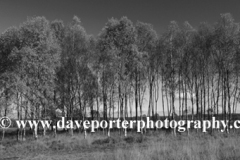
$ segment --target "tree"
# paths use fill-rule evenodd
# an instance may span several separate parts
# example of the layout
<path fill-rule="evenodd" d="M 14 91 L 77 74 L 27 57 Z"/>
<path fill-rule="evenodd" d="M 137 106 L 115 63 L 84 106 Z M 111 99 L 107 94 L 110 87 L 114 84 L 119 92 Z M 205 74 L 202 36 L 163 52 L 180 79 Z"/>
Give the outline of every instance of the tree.
<path fill-rule="evenodd" d="M 49 22 L 43 17 L 37 17 L 33 18 L 30 18 L 20 26 L 19 32 L 21 40 L 21 47 L 20 47 L 12 52 L 12 59 L 17 59 L 16 64 L 17 68 L 14 70 L 14 74 L 20 82 L 25 88 L 21 93 L 26 101 L 28 101 L 28 105 L 31 104 L 31 108 L 26 107 L 25 118 L 27 118 L 29 108 L 31 113 L 30 118 L 35 119 L 41 118 L 41 112 L 43 113 L 42 117 L 46 118 L 49 109 L 51 109 L 46 106 L 52 106 L 54 80 L 55 76 L 55 70 L 59 63 L 59 55 L 60 49 L 52 32 L 50 28 Z M 37 127 L 34 132 L 37 139 Z M 44 129 L 44 135 L 45 133 L 45 127 Z"/>
<path fill-rule="evenodd" d="M 137 74 L 141 74 L 141 72 L 145 72 L 146 77 L 148 82 L 149 98 L 149 102 L 148 113 L 149 117 L 152 110 L 152 116 L 156 118 L 154 115 L 155 115 L 154 110 L 154 87 L 155 81 L 158 81 L 157 76 L 156 77 L 158 70 L 157 72 L 158 67 L 157 65 L 158 63 L 155 58 L 156 46 L 158 38 L 156 32 L 150 24 L 139 22 L 138 21 L 136 25 L 137 39 L 137 45 L 139 54 L 143 53 L 143 55 L 139 61 L 141 63 L 146 67 L 145 71 L 142 66 L 140 69 L 137 65 L 136 70 L 137 73 L 136 76 L 140 76 Z M 135 82 L 137 87 L 140 89 L 136 88 L 140 91 L 135 94 L 140 94 L 141 83 L 140 81 L 143 81 L 144 76 L 139 77 L 141 78 L 140 80 Z M 141 118 L 142 116 L 142 106 L 140 107 L 141 113 Z"/>

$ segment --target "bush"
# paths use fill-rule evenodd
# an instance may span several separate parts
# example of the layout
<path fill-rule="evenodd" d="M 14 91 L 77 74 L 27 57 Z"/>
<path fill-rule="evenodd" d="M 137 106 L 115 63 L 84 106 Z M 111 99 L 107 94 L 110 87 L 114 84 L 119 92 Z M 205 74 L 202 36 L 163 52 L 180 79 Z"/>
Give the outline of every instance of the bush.
<path fill-rule="evenodd" d="M 116 139 L 109 137 L 108 138 L 100 139 L 98 139 L 92 142 L 93 145 L 97 144 L 95 145 L 109 144 L 115 144 L 117 142 Z"/>
<path fill-rule="evenodd" d="M 124 137 L 124 141 L 126 141 L 128 143 L 133 143 L 135 141 L 134 137 L 130 136 L 125 138 Z"/>

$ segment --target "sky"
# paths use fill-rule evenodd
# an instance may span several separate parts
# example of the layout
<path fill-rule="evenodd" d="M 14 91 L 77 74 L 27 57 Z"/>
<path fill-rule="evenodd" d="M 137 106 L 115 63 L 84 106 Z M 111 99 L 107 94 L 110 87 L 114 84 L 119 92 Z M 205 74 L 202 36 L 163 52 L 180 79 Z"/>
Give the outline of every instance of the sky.
<path fill-rule="evenodd" d="M 82 23 L 88 34 L 91 34 L 97 36 L 109 18 L 121 18 L 122 16 L 126 16 L 135 23 L 139 20 L 147 23 L 151 23 L 158 34 L 162 34 L 167 28 L 169 23 L 173 20 L 177 21 L 180 25 L 187 21 L 196 28 L 200 22 L 208 22 L 212 24 L 218 20 L 221 13 L 231 13 L 238 23 L 240 20 L 240 0 L 0 0 L 0 34 L 9 27 L 12 26 L 19 26 L 22 22 L 26 21 L 27 17 L 40 16 L 44 16 L 51 21 L 57 19 L 63 20 L 65 24 L 68 24 L 72 19 L 74 15 L 78 16 L 81 20 Z"/>
<path fill-rule="evenodd" d="M 233 16 L 236 22 L 240 22 L 240 0 L 0 0 L 0 34 L 9 27 L 14 26 L 18 26 L 23 22 L 27 20 L 27 17 L 40 16 L 45 16 L 50 21 L 57 19 L 63 20 L 65 24 L 70 23 L 74 15 L 78 16 L 81 20 L 82 24 L 88 33 L 97 36 L 104 26 L 108 19 L 113 18 L 121 18 L 122 16 L 126 16 L 135 23 L 140 21 L 152 24 L 159 35 L 165 32 L 171 20 L 176 20 L 180 25 L 187 21 L 194 27 L 196 27 L 202 22 L 207 22 L 212 24 L 220 18 L 220 13 L 231 13 Z M 147 111 L 148 103 L 147 97 L 143 104 L 145 113 Z M 161 99 L 158 104 L 160 107 L 162 104 Z M 176 106 L 179 104 L 176 101 Z"/>

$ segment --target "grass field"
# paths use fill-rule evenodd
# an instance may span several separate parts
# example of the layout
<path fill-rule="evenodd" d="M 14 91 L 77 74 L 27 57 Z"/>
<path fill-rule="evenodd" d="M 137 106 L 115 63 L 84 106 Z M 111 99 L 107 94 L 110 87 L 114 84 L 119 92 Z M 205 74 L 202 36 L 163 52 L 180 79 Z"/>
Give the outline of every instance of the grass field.
<path fill-rule="evenodd" d="M 233 133 L 228 134 L 215 132 L 213 135 L 201 133 L 192 133 L 188 136 L 185 134 L 175 136 L 171 134 L 158 131 L 150 131 L 145 135 L 138 134 L 134 132 L 128 134 L 127 138 L 117 132 L 111 134 L 110 139 L 101 133 L 89 134 L 85 140 L 83 134 L 77 133 L 72 137 L 65 133 L 59 134 L 56 138 L 50 137 L 52 136 L 41 137 L 36 141 L 30 135 L 25 142 L 18 142 L 10 138 L 6 138 L 0 145 L 0 160 L 7 159 L 46 160 L 77 160 L 81 159 L 112 160 L 122 160 L 126 159 L 133 160 L 145 160 L 152 159 L 156 160 L 161 159 L 173 160 L 177 159 L 182 160 L 226 160 L 240 159 L 240 144 L 239 133 Z"/>

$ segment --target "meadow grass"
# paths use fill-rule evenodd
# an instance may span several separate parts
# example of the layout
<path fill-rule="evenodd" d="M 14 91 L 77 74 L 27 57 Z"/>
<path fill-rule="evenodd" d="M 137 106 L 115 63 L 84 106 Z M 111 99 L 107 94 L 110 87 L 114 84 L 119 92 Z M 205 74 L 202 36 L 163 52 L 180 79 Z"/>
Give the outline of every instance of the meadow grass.
<path fill-rule="evenodd" d="M 150 131 L 145 135 L 134 133 L 129 133 L 127 138 L 117 132 L 111 134 L 111 138 L 99 133 L 89 134 L 85 140 L 83 134 L 77 133 L 72 137 L 67 134 L 61 134 L 54 138 L 50 136 L 40 137 L 37 141 L 30 138 L 24 142 L 11 142 L 11 140 L 6 141 L 0 145 L 0 158 L 30 159 L 41 160 L 62 160 L 60 159 L 68 160 L 72 159 L 76 160 L 81 159 L 112 160 L 149 160 L 147 159 L 159 160 L 227 160 L 240 159 L 240 142 L 238 133 L 232 133 L 228 134 L 215 132 L 214 134 L 192 133 L 188 136 L 186 134 L 174 136 L 173 134 L 168 134 L 161 132 Z"/>

